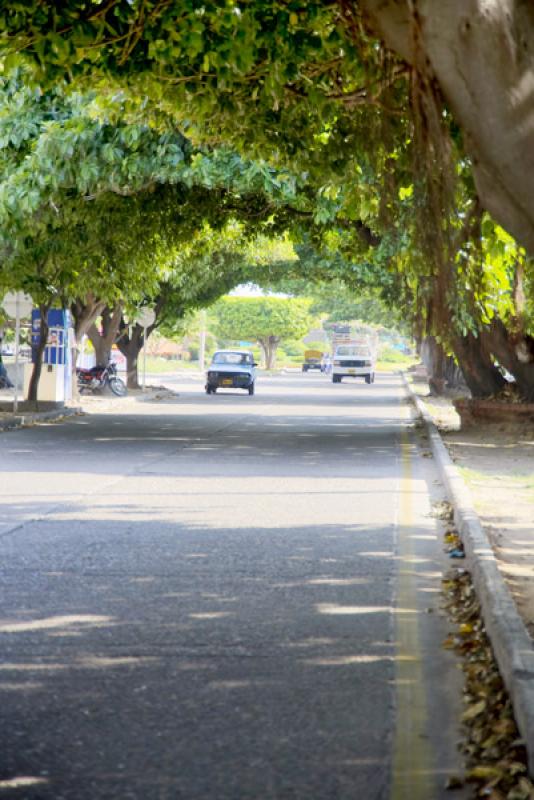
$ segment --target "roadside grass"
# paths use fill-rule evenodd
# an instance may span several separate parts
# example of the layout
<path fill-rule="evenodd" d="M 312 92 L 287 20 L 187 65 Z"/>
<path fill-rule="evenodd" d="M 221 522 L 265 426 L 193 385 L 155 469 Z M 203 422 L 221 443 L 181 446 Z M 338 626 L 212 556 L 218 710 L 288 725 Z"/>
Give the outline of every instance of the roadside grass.
<path fill-rule="evenodd" d="M 147 356 L 146 363 L 147 373 L 156 374 L 170 373 L 184 371 L 198 371 L 199 367 L 198 361 L 184 361 L 176 359 L 168 359 L 152 356 Z M 139 372 L 142 373 L 143 367 L 143 358 L 141 355 L 139 362 Z"/>
<path fill-rule="evenodd" d="M 375 366 L 375 372 L 393 372 L 401 370 L 402 371 L 406 370 L 418 363 L 418 359 L 412 357 L 399 354 L 399 358 L 394 360 L 378 360 Z"/>
<path fill-rule="evenodd" d="M 511 484 L 511 488 L 521 491 L 525 491 L 534 498 L 534 477 L 532 473 L 520 472 L 514 473 L 502 472 L 498 479 L 506 480 L 507 484 Z M 473 486 L 486 484 L 487 480 L 487 474 L 469 467 L 461 466 L 457 464 L 457 467 L 466 481 Z"/>

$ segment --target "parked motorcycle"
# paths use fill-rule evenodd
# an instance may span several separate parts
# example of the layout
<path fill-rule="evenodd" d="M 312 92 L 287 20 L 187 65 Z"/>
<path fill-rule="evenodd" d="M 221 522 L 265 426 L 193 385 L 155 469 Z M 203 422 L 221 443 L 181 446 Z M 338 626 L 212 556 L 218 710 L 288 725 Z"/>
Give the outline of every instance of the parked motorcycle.
<path fill-rule="evenodd" d="M 108 387 L 116 396 L 124 396 L 127 392 L 127 388 L 124 382 L 117 374 L 117 367 L 115 363 L 111 362 L 106 366 L 95 366 L 89 369 L 79 368 L 76 369 L 78 388 L 81 394 L 85 391 L 100 391 Z"/>

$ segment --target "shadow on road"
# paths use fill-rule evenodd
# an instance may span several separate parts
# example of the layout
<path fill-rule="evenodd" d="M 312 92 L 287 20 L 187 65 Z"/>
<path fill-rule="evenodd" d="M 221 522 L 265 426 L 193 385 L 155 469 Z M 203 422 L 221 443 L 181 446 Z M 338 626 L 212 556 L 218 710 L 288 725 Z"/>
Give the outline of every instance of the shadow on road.
<path fill-rule="evenodd" d="M 373 527 L 368 524 L 215 530 L 189 524 L 186 529 L 172 521 L 125 523 L 103 516 L 90 525 L 56 519 L 35 524 L 20 543 L 15 534 L 3 540 L 2 594 L 7 600 L 0 623 L 0 645 L 7 656 L 0 667 L 2 779 L 12 781 L 17 775 L 35 778 L 7 796 L 46 800 L 59 797 L 80 800 L 117 797 L 178 798 L 296 797 L 353 797 L 373 787 L 375 797 L 387 786 L 388 772 L 376 769 L 387 762 L 387 722 L 394 689 L 396 646 L 391 636 L 391 616 L 397 613 L 421 615 L 420 609 L 395 609 L 391 589 L 398 559 L 388 527 Z M 426 577 L 422 571 L 419 592 L 430 591 L 434 581 L 431 563 Z"/>

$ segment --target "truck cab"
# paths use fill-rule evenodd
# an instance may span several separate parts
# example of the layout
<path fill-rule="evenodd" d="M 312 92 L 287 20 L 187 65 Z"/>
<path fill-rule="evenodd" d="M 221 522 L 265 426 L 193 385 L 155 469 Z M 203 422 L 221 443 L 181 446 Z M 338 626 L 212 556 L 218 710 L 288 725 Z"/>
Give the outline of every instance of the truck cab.
<path fill-rule="evenodd" d="M 322 351 L 311 349 L 304 351 L 304 361 L 302 365 L 302 371 L 306 372 L 310 370 L 315 369 L 321 370 L 321 363 L 323 355 Z"/>
<path fill-rule="evenodd" d="M 334 350 L 332 366 L 332 379 L 333 383 L 339 383 L 345 377 L 363 377 L 366 383 L 370 384 L 374 382 L 375 376 L 375 367 L 376 359 L 374 350 L 367 343 L 353 342 L 344 342 L 337 345 Z"/>

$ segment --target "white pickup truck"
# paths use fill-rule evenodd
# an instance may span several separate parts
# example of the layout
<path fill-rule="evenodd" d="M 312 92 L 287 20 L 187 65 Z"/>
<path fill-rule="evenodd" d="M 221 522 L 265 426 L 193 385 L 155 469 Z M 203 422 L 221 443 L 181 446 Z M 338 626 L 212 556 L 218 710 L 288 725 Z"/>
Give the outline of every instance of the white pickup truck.
<path fill-rule="evenodd" d="M 363 377 L 366 383 L 370 384 L 374 382 L 375 376 L 375 366 L 376 358 L 374 350 L 367 343 L 353 342 L 344 342 L 336 345 L 334 352 L 332 366 L 332 381 L 335 383 L 340 383 L 343 377 Z"/>

